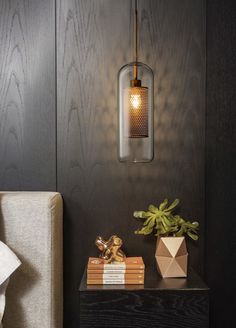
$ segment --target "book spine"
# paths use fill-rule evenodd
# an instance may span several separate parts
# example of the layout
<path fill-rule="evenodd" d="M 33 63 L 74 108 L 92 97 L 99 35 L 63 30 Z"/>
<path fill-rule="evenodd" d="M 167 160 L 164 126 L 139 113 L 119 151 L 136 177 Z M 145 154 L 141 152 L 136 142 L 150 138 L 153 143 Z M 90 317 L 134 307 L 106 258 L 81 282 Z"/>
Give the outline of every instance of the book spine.
<path fill-rule="evenodd" d="M 114 280 L 119 279 L 131 280 L 135 280 L 144 279 L 144 274 L 128 274 L 124 273 L 118 274 L 117 273 L 113 274 L 103 273 L 105 274 L 87 274 L 87 279 L 90 280 L 100 279 L 106 280 L 110 279 Z"/>
<path fill-rule="evenodd" d="M 90 270 L 135 270 L 143 270 L 145 269 L 144 265 L 140 264 L 127 264 L 129 265 L 121 264 L 93 264 L 89 263 L 87 269 Z"/>
<path fill-rule="evenodd" d="M 88 279 L 87 282 L 88 285 L 94 285 L 92 284 L 99 285 L 99 284 L 106 285 L 117 285 L 130 284 L 128 285 L 137 284 L 144 284 L 144 280 L 142 279 L 129 280 L 123 279 L 113 279 L 115 280 L 109 279 Z"/>
<path fill-rule="evenodd" d="M 124 269 L 120 270 L 111 270 L 103 269 L 103 270 L 101 269 L 97 270 L 99 269 L 94 270 L 96 269 L 87 269 L 87 274 L 107 274 L 105 273 L 110 274 L 144 274 L 145 271 L 143 270 L 134 269 L 132 270 L 129 269 L 123 270 Z"/>

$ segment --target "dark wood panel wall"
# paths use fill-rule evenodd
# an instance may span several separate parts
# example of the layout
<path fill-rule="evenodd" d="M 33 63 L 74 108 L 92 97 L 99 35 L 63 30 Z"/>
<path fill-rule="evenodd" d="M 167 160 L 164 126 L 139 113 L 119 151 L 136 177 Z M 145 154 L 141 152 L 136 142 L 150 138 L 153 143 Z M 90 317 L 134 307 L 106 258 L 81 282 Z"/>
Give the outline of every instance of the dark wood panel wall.
<path fill-rule="evenodd" d="M 201 226 L 201 238 L 197 244 L 189 242 L 190 260 L 199 272 L 203 270 L 205 191 L 204 171 L 205 119 L 205 0 L 139 0 L 140 48 L 140 60 L 152 67 L 155 75 L 154 87 L 155 105 L 154 113 L 155 143 L 155 159 L 149 164 L 120 164 L 117 158 L 117 74 L 120 67 L 133 60 L 133 8 L 131 0 L 66 0 L 10 1 L 2 0 L 0 5 L 0 185 L 2 190 L 57 190 L 62 193 L 65 206 L 64 225 L 65 327 L 78 327 L 78 307 L 77 288 L 87 257 L 97 253 L 93 243 L 97 234 L 108 236 L 115 232 L 123 238 L 128 255 L 142 255 L 147 265 L 154 262 L 155 239 L 136 236 L 132 232 L 140 225 L 132 217 L 133 210 L 146 208 L 149 203 L 157 203 L 167 196 L 172 201 L 176 196 L 182 200 L 181 209 L 183 216 L 200 220 Z"/>
<path fill-rule="evenodd" d="M 116 233 L 123 237 L 128 255 L 142 255 L 147 264 L 153 262 L 155 245 L 154 238 L 144 238 L 134 235 L 133 231 L 139 226 L 132 216 L 134 209 L 144 209 L 151 203 L 158 203 L 165 197 L 172 199 L 179 197 L 182 201 L 182 212 L 184 216 L 198 219 L 201 224 L 201 239 L 196 245 L 189 243 L 191 261 L 200 271 L 203 260 L 204 216 L 204 149 L 205 115 L 205 2 L 193 0 L 173 1 L 139 0 L 140 20 L 140 60 L 152 67 L 155 75 L 154 87 L 155 103 L 155 158 L 151 164 L 120 164 L 117 159 L 117 74 L 120 67 L 132 60 L 133 26 L 132 2 L 125 0 L 59 0 L 57 7 L 57 62 L 58 150 L 58 189 L 63 195 L 65 203 L 64 231 L 65 237 L 65 322 L 76 328 L 79 316 L 76 290 L 88 255 L 96 255 L 94 240 L 97 234 L 107 236 Z"/>
<path fill-rule="evenodd" d="M 0 0 L 0 7 L 0 190 L 55 190 L 56 186 L 55 129 L 55 21 L 55 14 L 54 1 L 42 0 L 36 1 Z"/>
<path fill-rule="evenodd" d="M 235 0 L 229 0 L 225 2 L 218 0 L 208 0 L 207 7 L 207 98 L 206 125 L 206 247 L 206 277 L 211 290 L 211 298 L 210 302 L 211 308 L 211 327 L 216 328 L 226 327 L 231 328 L 235 327 L 236 291 L 236 222 L 235 218 L 236 206 L 236 95 L 236 6 Z"/>

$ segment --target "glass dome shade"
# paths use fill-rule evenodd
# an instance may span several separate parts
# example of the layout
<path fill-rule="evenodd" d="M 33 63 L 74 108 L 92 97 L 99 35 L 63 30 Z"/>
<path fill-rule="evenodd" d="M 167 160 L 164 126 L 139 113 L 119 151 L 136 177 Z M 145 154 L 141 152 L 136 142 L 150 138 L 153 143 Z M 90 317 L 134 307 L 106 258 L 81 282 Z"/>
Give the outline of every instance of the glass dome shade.
<path fill-rule="evenodd" d="M 153 73 L 150 67 L 140 62 L 132 62 L 122 67 L 118 74 L 118 99 L 119 121 L 119 160 L 122 162 L 150 162 L 153 158 Z"/>

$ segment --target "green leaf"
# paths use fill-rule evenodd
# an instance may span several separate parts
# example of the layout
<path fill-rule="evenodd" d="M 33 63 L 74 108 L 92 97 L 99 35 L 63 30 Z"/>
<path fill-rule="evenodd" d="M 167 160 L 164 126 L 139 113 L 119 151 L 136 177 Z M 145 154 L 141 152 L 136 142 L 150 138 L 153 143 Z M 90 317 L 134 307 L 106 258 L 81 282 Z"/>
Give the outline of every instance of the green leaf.
<path fill-rule="evenodd" d="M 135 211 L 133 214 L 134 217 L 137 218 L 147 218 L 147 213 L 143 211 Z"/>
<path fill-rule="evenodd" d="M 146 235 L 150 234 L 153 230 L 154 229 L 148 226 L 146 226 L 144 227 L 139 230 L 135 231 L 136 234 L 142 234 Z"/>
<path fill-rule="evenodd" d="M 162 211 L 165 209 L 168 203 L 168 199 L 166 197 L 163 202 L 160 204 L 159 209 Z"/>
<path fill-rule="evenodd" d="M 185 223 L 186 226 L 190 228 L 197 229 L 199 225 L 197 222 L 192 223 L 188 221 Z"/>
<path fill-rule="evenodd" d="M 151 216 L 153 217 L 149 217 L 143 224 L 144 226 L 148 225 L 149 227 L 153 227 L 155 224 L 155 217 Z"/>
<path fill-rule="evenodd" d="M 176 215 L 172 218 L 175 220 L 176 224 L 180 225 L 185 223 L 185 220 L 178 215 Z"/>
<path fill-rule="evenodd" d="M 184 227 L 183 226 L 178 230 L 180 231 L 177 231 L 175 235 L 176 237 L 180 237 L 183 236 L 184 232 Z"/>
<path fill-rule="evenodd" d="M 180 202 L 179 199 L 175 199 L 173 203 L 167 208 L 166 209 L 165 211 L 172 211 L 179 203 Z"/>
<path fill-rule="evenodd" d="M 163 216 L 162 218 L 162 222 L 168 227 L 172 226 L 171 225 L 170 219 L 169 221 L 166 216 Z"/>
<path fill-rule="evenodd" d="M 154 214 L 158 212 L 160 210 L 158 208 L 151 204 L 150 206 L 149 204 L 148 211 L 149 211 Z"/>
<path fill-rule="evenodd" d="M 187 231 L 188 236 L 194 240 L 196 240 L 194 241 L 198 240 L 198 236 L 194 234 L 189 231 Z"/>

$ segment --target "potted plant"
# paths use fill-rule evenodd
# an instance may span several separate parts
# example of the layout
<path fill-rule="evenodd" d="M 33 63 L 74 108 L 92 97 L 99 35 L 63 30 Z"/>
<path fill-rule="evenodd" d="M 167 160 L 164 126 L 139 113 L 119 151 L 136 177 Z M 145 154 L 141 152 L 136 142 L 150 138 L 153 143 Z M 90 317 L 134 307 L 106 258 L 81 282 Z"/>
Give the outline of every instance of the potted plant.
<path fill-rule="evenodd" d="M 137 234 L 149 235 L 156 230 L 155 236 L 158 236 L 155 255 L 157 264 L 157 269 L 163 278 L 172 277 L 187 277 L 187 262 L 188 256 L 185 239 L 185 233 L 192 239 L 197 241 L 198 237 L 197 233 L 200 223 L 187 221 L 180 216 L 174 213 L 179 202 L 179 199 L 175 199 L 173 203 L 169 205 L 167 198 L 157 207 L 151 204 L 148 208 L 148 211 L 134 211 L 134 217 L 144 219 L 143 227 L 135 232 Z"/>

